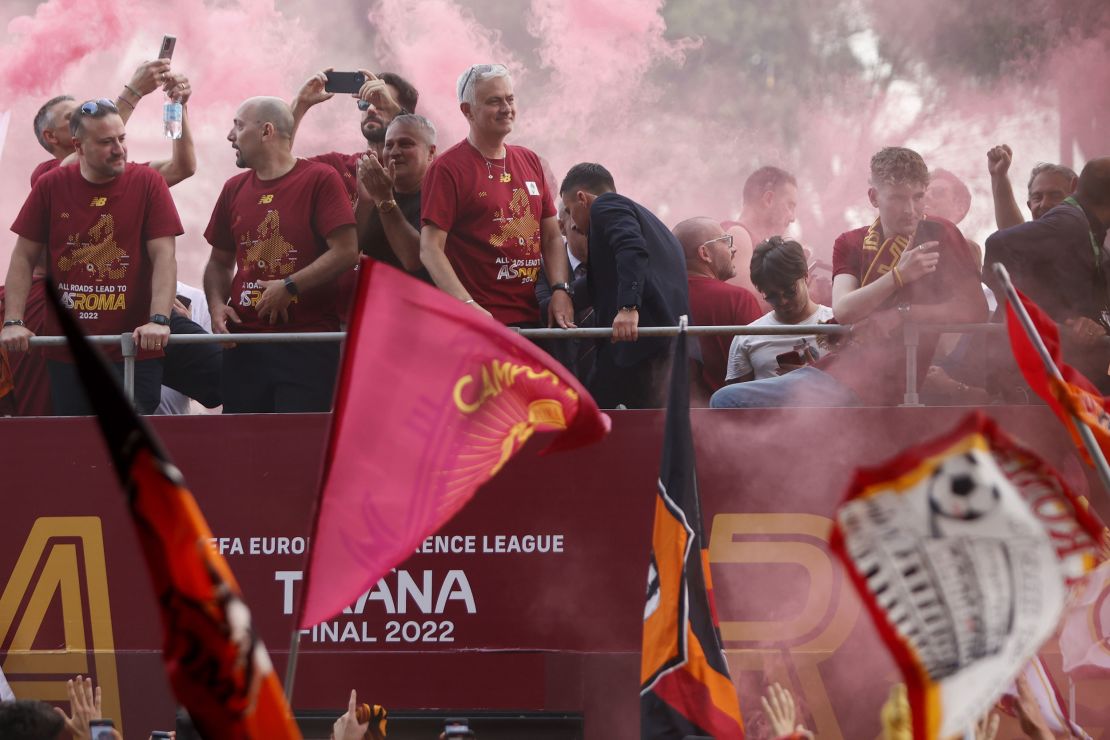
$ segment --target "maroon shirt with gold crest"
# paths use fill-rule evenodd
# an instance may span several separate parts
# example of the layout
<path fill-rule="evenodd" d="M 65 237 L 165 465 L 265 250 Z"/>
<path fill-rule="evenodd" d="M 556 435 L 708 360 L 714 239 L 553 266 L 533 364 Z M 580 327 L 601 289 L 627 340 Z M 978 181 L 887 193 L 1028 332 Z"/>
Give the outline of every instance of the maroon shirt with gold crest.
<path fill-rule="evenodd" d="M 553 197 L 547 186 L 539 156 L 524 147 L 506 146 L 505 160 L 487 160 L 467 140 L 463 140 L 432 161 L 422 186 L 422 221 L 447 231 L 446 255 L 463 285 L 474 299 L 503 324 L 535 323 L 540 320 L 535 287 L 541 263 L 541 220 L 555 215 Z"/>
<path fill-rule="evenodd" d="M 63 304 L 70 309 L 87 335 L 122 334 L 148 322 L 151 311 L 152 287 L 152 264 L 145 244 L 154 239 L 184 233 L 164 177 L 147 166 L 128 164 L 123 174 L 104 184 L 89 183 L 81 174 L 79 166 L 56 167 L 39 178 L 11 228 L 16 234 L 47 246 L 50 271 Z M 45 334 L 61 334 L 55 318 L 48 311 Z M 119 346 L 105 346 L 104 350 L 113 361 L 123 361 Z M 46 354 L 50 359 L 69 360 L 67 351 L 52 349 Z M 139 359 L 160 356 L 162 352 L 148 351 L 139 353 Z"/>
<path fill-rule="evenodd" d="M 313 262 L 329 249 L 325 238 L 337 228 L 355 223 L 353 211 L 338 174 L 328 165 L 298 159 L 293 168 L 283 176 L 270 180 L 260 180 L 253 171 L 242 172 L 225 183 L 204 236 L 215 249 L 235 252 L 237 268 L 231 287 L 230 304 L 243 323 L 228 326 L 243 332 L 334 331 L 339 329 L 335 284 L 324 285 L 312 290 L 302 290 L 288 307 L 289 322 L 272 324 L 259 320 L 255 307 L 263 292 L 262 281 L 285 279 Z"/>

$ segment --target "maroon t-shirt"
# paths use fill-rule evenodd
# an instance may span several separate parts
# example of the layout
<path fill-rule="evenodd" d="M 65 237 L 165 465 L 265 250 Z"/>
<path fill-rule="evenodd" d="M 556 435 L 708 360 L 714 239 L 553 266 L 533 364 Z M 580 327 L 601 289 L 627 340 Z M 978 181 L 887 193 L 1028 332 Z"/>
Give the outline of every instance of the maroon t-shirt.
<path fill-rule="evenodd" d="M 287 174 L 271 180 L 260 180 L 253 171 L 242 172 L 225 183 L 204 235 L 214 248 L 235 253 L 237 268 L 232 284 L 229 304 L 243 322 L 229 325 L 242 332 L 338 331 L 337 287 L 334 283 L 300 291 L 288 308 L 289 322 L 272 324 L 258 320 L 256 305 L 263 292 L 262 282 L 289 277 L 328 251 L 326 237 L 337 228 L 355 223 L 352 207 L 338 175 L 329 166 L 300 159 Z"/>
<path fill-rule="evenodd" d="M 937 270 L 897 291 L 876 310 L 892 309 L 903 303 L 911 306 L 918 305 L 936 305 L 956 300 L 981 305 L 986 313 L 977 264 L 962 234 L 954 224 L 934 216 L 921 221 L 914 243 L 939 241 Z M 851 346 L 823 360 L 821 367 L 842 383 L 852 389 L 865 404 L 887 405 L 901 403 L 905 388 L 905 349 L 901 334 L 897 333 L 888 341 L 873 341 Z M 833 276 L 844 274 L 853 275 L 862 283 L 873 255 L 864 255 L 864 241 L 870 226 L 842 233 L 835 241 L 833 253 Z M 921 331 L 918 352 L 918 389 L 924 382 L 940 336 L 934 332 Z"/>
<path fill-rule="evenodd" d="M 331 167 L 340 175 L 343 186 L 353 206 L 357 201 L 358 197 L 357 184 L 357 170 L 359 162 L 366 152 L 362 151 L 351 154 L 344 154 L 337 152 L 331 152 L 307 158 L 309 161 L 322 163 Z"/>
<path fill-rule="evenodd" d="M 344 154 L 337 152 L 331 152 L 306 158 L 310 161 L 317 162 L 330 166 L 340 175 L 343 186 L 354 208 L 358 201 L 357 180 L 357 172 L 359 160 L 367 153 L 364 151 L 351 154 Z M 358 274 L 358 264 L 355 267 L 341 275 L 339 279 L 338 296 L 338 308 L 341 320 L 345 325 L 349 320 L 349 315 L 357 286 Z"/>
<path fill-rule="evenodd" d="M 51 159 L 41 163 L 35 167 L 30 176 L 30 184 L 33 187 L 41 176 L 57 168 L 61 165 L 61 160 Z M 149 166 L 151 162 L 128 162 L 128 166 Z M 77 166 L 76 163 L 72 163 L 66 166 Z"/>
<path fill-rule="evenodd" d="M 763 314 L 754 295 L 747 289 L 727 283 L 712 277 L 690 274 L 688 280 L 691 326 L 747 325 Z M 723 386 L 732 339 L 732 335 L 699 336 L 703 359 L 702 380 L 708 388 L 715 391 Z"/>
<path fill-rule="evenodd" d="M 59 166 L 62 161 L 55 158 L 52 158 L 41 163 L 34 168 L 30 176 L 30 183 L 32 187 L 36 184 L 37 180 L 43 175 Z"/>
<path fill-rule="evenodd" d="M 446 254 L 460 281 L 474 299 L 499 321 L 506 324 L 539 322 L 535 286 L 541 265 L 541 220 L 555 215 L 553 196 L 548 187 L 539 157 L 524 147 L 506 146 L 505 160 L 487 160 L 467 140 L 463 140 L 432 161 L 422 186 L 422 223 L 433 225 L 447 232 Z"/>
<path fill-rule="evenodd" d="M 63 304 L 70 309 L 86 335 L 109 335 L 129 332 L 148 322 L 151 311 L 152 287 L 152 264 L 145 245 L 153 239 L 184 233 L 165 180 L 149 167 L 128 164 L 123 174 L 104 184 L 92 184 L 83 177 L 78 166 L 59 167 L 39 178 L 10 229 L 16 234 L 47 246 L 50 270 Z M 113 362 L 122 361 L 121 349 L 110 345 L 102 348 Z M 48 313 L 45 334 L 61 334 L 55 318 Z M 50 359 L 69 360 L 69 353 L 63 349 L 52 349 L 46 354 Z M 162 355 L 160 351 L 140 351 L 139 360 Z"/>
<path fill-rule="evenodd" d="M 49 380 L 46 365 L 46 360 L 43 348 L 32 347 L 27 352 L 12 352 L 8 355 L 13 378 L 13 390 L 5 400 L 10 403 L 10 408 L 5 411 L 17 416 L 52 416 Z M 45 277 L 34 277 L 28 294 L 22 318 L 27 328 L 37 335 L 42 332 L 46 316 Z M 4 287 L 0 285 L 0 315 L 3 315 Z"/>

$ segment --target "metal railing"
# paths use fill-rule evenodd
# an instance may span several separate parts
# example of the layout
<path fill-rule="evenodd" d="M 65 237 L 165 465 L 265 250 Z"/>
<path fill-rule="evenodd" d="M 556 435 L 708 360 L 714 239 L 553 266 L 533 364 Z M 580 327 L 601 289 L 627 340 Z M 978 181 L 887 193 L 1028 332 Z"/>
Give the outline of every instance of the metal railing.
<path fill-rule="evenodd" d="M 1004 331 L 1003 324 L 929 324 L 905 323 L 902 327 L 904 349 L 906 353 L 906 381 L 903 406 L 921 406 L 917 362 L 921 333 L 996 334 Z M 229 335 L 199 334 L 172 334 L 169 344 L 260 344 L 300 342 L 342 342 L 347 332 L 272 333 L 249 333 Z M 800 324 L 780 326 L 690 326 L 687 330 L 690 335 L 808 336 L 815 335 L 840 336 L 851 334 L 851 325 L 821 324 L 812 325 Z M 129 398 L 134 399 L 134 372 L 137 349 L 131 333 L 117 335 L 88 336 L 88 341 L 100 345 L 120 345 L 124 367 L 124 388 Z M 610 327 L 567 329 L 513 329 L 528 339 L 602 339 L 613 335 Z M 670 337 L 678 334 L 679 326 L 662 327 L 639 327 L 639 337 Z M 34 347 L 66 346 L 67 338 L 59 336 L 31 337 L 30 344 Z"/>

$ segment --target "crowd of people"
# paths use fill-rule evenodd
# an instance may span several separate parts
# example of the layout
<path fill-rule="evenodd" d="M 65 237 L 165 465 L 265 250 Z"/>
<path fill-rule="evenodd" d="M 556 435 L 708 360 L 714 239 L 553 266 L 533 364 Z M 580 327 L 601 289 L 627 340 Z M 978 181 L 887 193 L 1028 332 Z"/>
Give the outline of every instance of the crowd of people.
<path fill-rule="evenodd" d="M 1110 297 L 1104 241 L 1110 217 L 1110 158 L 1092 159 L 1078 176 L 1064 165 L 1038 164 L 1028 182 L 1029 223 L 1025 221 L 1009 178 L 1012 151 L 1002 144 L 986 154 L 998 229 L 982 248 L 958 230 L 972 203 L 967 184 L 903 146 L 875 152 L 860 191 L 877 211 L 875 221 L 838 236 L 832 249 L 831 281 L 819 277 L 813 251 L 787 235 L 798 205 L 798 180 L 784 169 L 765 165 L 746 178 L 739 220 L 694 217 L 669 228 L 647 208 L 620 192 L 603 163 L 579 163 L 558 179 L 541 155 L 509 142 L 517 112 L 512 76 L 502 64 L 476 64 L 460 73 L 455 94 L 469 133 L 457 144 L 440 146 L 435 123 L 416 113 L 420 93 L 398 73 L 364 71 L 358 98 L 366 149 L 300 158 L 292 154 L 295 135 L 309 109 L 329 99 L 327 69 L 309 78 L 292 100 L 252 97 L 239 106 L 227 137 L 242 173 L 224 183 L 204 234 L 211 248 L 200 291 L 177 281 L 174 245 L 183 230 L 169 189 L 197 170 L 188 116 L 189 81 L 165 59 L 144 63 L 114 99 L 77 100 L 64 95 L 47 100 L 33 120 L 36 139 L 51 156 L 31 173 L 31 191 L 11 228 L 17 237 L 3 291 L 2 343 L 11 390 L 0 399 L 0 414 L 75 416 L 89 411 L 65 348 L 30 348 L 31 337 L 59 333 L 44 298 L 49 285 L 89 335 L 131 334 L 136 349 L 134 402 L 143 413 L 181 413 L 192 401 L 228 413 L 327 411 L 331 405 L 341 346 L 325 342 L 176 344 L 172 337 L 188 333 L 335 332 L 346 323 L 361 252 L 458 298 L 460 310 L 476 310 L 509 327 L 611 327 L 612 340 L 555 339 L 542 345 L 581 379 L 604 409 L 660 407 L 671 360 L 669 339 L 639 337 L 640 327 L 674 326 L 686 315 L 692 325 L 757 326 L 851 325 L 852 333 L 702 335 L 695 351 L 692 398 L 716 408 L 902 403 L 907 369 L 901 327 L 920 324 L 916 369 L 926 401 L 975 404 L 1026 398 L 1017 372 L 999 343 L 937 333 L 929 324 L 978 324 L 999 317 L 1000 294 L 990 265 L 1004 263 L 1020 288 L 1063 327 L 1064 356 L 1099 385 L 1110 385 Z M 167 160 L 133 165 L 127 161 L 126 121 L 143 97 L 159 89 L 183 105 L 182 132 Z M 107 350 L 122 375 L 121 349 Z"/>
<path fill-rule="evenodd" d="M 101 689 L 88 677 L 78 676 L 67 682 L 68 711 L 37 700 L 0 700 L 0 736 L 6 740 L 96 740 L 91 729 L 104 719 Z M 789 691 L 776 682 L 768 682 L 760 699 L 760 710 L 746 721 L 747 735 L 760 740 L 811 740 L 816 736 L 806 725 L 806 710 Z M 981 719 L 975 729 L 975 740 L 996 740 L 1000 724 L 1000 712 L 1015 717 L 1025 736 L 1034 740 L 1053 740 L 1056 736 L 1041 709 L 1034 691 L 1024 676 L 1019 676 L 998 706 Z M 357 690 L 352 690 L 345 709 L 333 723 L 329 740 L 385 740 L 388 736 L 388 710 L 380 705 L 358 702 Z M 881 740 L 912 740 L 911 712 L 905 684 L 894 684 L 880 712 Z M 173 724 L 176 729 L 151 731 L 147 736 L 151 740 L 203 740 L 190 721 L 187 713 L 179 709 Z M 475 740 L 479 736 L 470 728 L 468 719 L 448 718 L 438 740 Z M 108 722 L 110 728 L 100 737 L 123 740 L 123 735 Z"/>

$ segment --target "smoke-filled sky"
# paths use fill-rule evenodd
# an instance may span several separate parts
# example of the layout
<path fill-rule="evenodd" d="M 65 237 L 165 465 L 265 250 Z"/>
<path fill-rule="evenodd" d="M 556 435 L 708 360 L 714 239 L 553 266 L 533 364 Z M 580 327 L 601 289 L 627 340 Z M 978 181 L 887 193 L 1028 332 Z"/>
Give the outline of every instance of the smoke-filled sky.
<path fill-rule="evenodd" d="M 64 91 L 80 99 L 115 96 L 138 64 L 156 53 L 163 32 L 179 36 L 173 66 L 189 75 L 195 92 L 189 106 L 198 147 L 199 174 L 172 190 L 187 232 L 177 245 L 180 277 L 197 285 L 209 250 L 201 235 L 223 181 L 237 172 L 225 136 L 235 108 L 244 97 L 266 93 L 290 99 L 307 76 L 324 67 L 397 71 L 421 91 L 420 111 L 435 121 L 445 148 L 466 133 L 454 99 L 454 79 L 471 62 L 502 61 L 514 69 L 519 110 L 513 142 L 528 145 L 550 160 L 557 178 L 578 160 L 601 161 L 614 172 L 619 190 L 653 208 L 669 224 L 697 214 L 723 219 L 737 215 L 745 175 L 760 164 L 777 164 L 797 173 L 802 193 L 796 233 L 826 259 L 836 234 L 874 218 L 866 201 L 866 165 L 871 153 L 885 144 L 917 147 L 931 166 L 942 166 L 965 178 L 974 196 L 971 214 L 961 227 L 981 243 L 993 223 L 984 153 L 995 143 L 1008 142 L 1016 149 L 1012 176 L 1019 195 L 1035 162 L 1071 159 L 1074 165 L 1110 151 L 1110 13 L 1099 0 L 939 0 L 925 4 L 894 0 L 780 0 L 772 4 L 729 0 L 507 0 L 497 3 L 461 0 L 186 0 L 160 4 L 146 0 L 7 0 L 0 9 L 7 32 L 0 44 L 0 100 L 12 115 L 0 159 L 0 222 L 10 224 L 28 192 L 29 171 L 48 156 L 32 136 L 32 118 L 43 101 Z M 295 144 L 300 155 L 362 149 L 354 103 L 338 97 L 310 112 Z M 169 143 L 161 137 L 159 93 L 144 100 L 129 124 L 131 161 L 168 157 Z M 6 230 L 0 240 L 0 263 L 6 266 L 14 236 Z"/>

